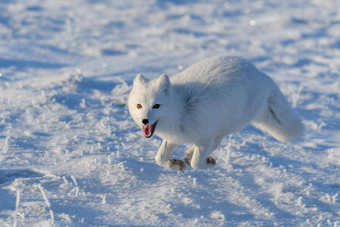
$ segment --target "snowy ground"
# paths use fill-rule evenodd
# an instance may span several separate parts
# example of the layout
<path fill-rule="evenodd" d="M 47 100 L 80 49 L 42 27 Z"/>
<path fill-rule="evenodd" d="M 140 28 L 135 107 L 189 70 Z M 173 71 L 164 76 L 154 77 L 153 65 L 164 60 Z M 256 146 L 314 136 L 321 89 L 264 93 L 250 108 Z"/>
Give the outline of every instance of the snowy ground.
<path fill-rule="evenodd" d="M 141 1 L 77 0 L 69 1 L 39 0 L 1 0 L 0 5 L 0 226 L 107 226 L 116 225 L 177 226 L 340 226 L 340 2 L 336 0 L 264 1 L 237 0 L 191 1 L 165 0 Z M 216 54 L 222 54 L 242 56 L 270 75 L 279 85 L 303 120 L 307 128 L 305 137 L 290 143 L 281 143 L 251 126 L 239 133 L 226 138 L 215 154 L 217 165 L 214 169 L 203 171 L 188 170 L 183 173 L 170 172 L 156 165 L 154 158 L 161 141 L 156 137 L 146 140 L 130 118 L 125 104 L 132 81 L 138 72 L 152 78 L 164 73 L 173 75 L 195 62 Z M 184 150 L 188 145 L 182 145 L 173 156 L 182 159 Z"/>

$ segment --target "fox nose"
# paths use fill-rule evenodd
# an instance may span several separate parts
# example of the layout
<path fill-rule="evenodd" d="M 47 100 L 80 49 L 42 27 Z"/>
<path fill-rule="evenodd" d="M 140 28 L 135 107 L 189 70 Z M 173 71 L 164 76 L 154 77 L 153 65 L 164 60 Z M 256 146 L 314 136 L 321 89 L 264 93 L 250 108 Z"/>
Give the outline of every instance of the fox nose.
<path fill-rule="evenodd" d="M 147 119 L 143 119 L 142 122 L 144 125 L 148 124 L 149 122 L 149 120 Z"/>

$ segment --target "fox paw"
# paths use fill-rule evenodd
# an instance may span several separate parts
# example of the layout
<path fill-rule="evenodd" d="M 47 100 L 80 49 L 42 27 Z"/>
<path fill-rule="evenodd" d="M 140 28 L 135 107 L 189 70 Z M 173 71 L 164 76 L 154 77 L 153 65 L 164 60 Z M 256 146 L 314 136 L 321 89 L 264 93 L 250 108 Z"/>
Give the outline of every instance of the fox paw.
<path fill-rule="evenodd" d="M 204 161 L 202 162 L 193 162 L 192 157 L 190 158 L 185 158 L 185 163 L 186 163 L 192 167 L 193 169 L 197 170 L 202 169 L 206 169 L 213 168 L 216 164 L 216 163 L 215 159 L 209 156 L 210 157 L 206 158 L 205 163 Z"/>
<path fill-rule="evenodd" d="M 216 165 L 216 162 L 214 158 L 210 156 L 206 159 L 208 165 Z M 185 155 L 185 163 L 189 165 L 190 167 L 191 165 L 192 156 L 190 156 L 186 154 Z"/>
<path fill-rule="evenodd" d="M 182 172 L 186 169 L 185 164 L 183 161 L 175 159 L 171 159 L 169 160 L 171 165 L 171 170 L 179 171 L 183 171 Z"/>
<path fill-rule="evenodd" d="M 210 165 L 216 165 L 216 162 L 214 158 L 210 156 L 207 158 L 207 164 Z"/>

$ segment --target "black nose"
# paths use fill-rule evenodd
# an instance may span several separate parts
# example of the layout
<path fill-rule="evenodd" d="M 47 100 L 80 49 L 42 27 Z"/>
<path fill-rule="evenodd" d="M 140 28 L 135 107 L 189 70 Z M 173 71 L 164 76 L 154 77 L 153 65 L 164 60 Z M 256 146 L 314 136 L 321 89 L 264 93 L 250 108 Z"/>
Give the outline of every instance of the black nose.
<path fill-rule="evenodd" d="M 144 125 L 148 124 L 149 122 L 149 120 L 147 119 L 143 119 L 142 122 Z"/>

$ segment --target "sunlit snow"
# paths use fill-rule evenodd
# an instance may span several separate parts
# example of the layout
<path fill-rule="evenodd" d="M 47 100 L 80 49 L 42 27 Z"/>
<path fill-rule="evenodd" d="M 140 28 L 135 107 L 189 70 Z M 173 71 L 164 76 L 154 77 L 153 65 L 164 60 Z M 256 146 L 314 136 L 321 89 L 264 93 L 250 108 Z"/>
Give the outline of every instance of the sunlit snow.
<path fill-rule="evenodd" d="M 340 226 L 340 218 L 340 4 L 338 0 L 262 1 L 209 1 L 197 0 L 187 1 L 167 0 L 135 1 L 85 0 L 59 1 L 51 0 L 13 1 L 5 0 L 0 2 L 0 226 L 110 226 L 114 225 L 181 226 Z M 133 79 L 139 72 L 149 78 L 154 78 L 164 73 L 171 76 L 200 60 L 218 54 L 240 56 L 248 60 L 275 80 L 306 126 L 306 135 L 297 141 L 282 143 L 253 127 L 248 126 L 241 132 L 225 138 L 214 154 L 217 164 L 215 168 L 203 171 L 195 171 L 188 167 L 184 173 L 169 171 L 158 166 L 154 159 L 161 140 L 156 137 L 146 139 L 128 114 L 126 103 Z M 190 144 L 179 146 L 173 155 L 178 159 L 184 159 L 184 151 Z"/>

